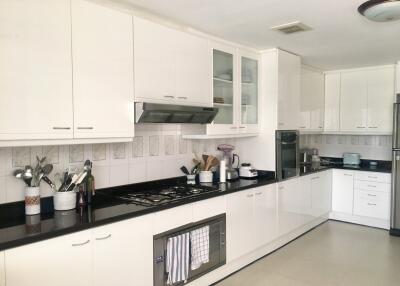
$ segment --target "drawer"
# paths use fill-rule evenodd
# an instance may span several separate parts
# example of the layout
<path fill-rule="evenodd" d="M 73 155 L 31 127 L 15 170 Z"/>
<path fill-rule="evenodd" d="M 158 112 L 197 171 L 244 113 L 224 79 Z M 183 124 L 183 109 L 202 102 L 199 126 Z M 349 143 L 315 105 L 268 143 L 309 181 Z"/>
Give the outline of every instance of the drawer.
<path fill-rule="evenodd" d="M 194 203 L 193 206 L 193 221 L 200 221 L 204 219 L 208 218 L 221 214 L 226 213 L 226 196 L 220 196 L 222 197 L 218 197 L 209 199 Z"/>
<path fill-rule="evenodd" d="M 173 208 L 155 213 L 154 218 L 154 226 L 153 233 L 157 234 L 179 227 L 191 223 L 193 218 L 192 214 L 193 206 L 192 204 L 182 206 Z"/>
<path fill-rule="evenodd" d="M 390 194 L 386 193 L 372 192 L 368 192 L 357 190 L 356 189 L 354 199 L 354 212 L 353 210 L 354 215 L 364 216 L 382 219 L 388 220 L 390 211 Z"/>
<path fill-rule="evenodd" d="M 368 172 L 355 172 L 355 179 L 358 180 L 374 182 L 388 183 L 389 185 L 391 182 L 391 174 L 386 173 Z"/>
<path fill-rule="evenodd" d="M 364 190 L 368 191 L 372 191 L 381 192 L 390 193 L 391 189 L 391 184 L 385 183 L 376 182 L 368 181 L 355 180 L 354 183 L 354 189 Z"/>

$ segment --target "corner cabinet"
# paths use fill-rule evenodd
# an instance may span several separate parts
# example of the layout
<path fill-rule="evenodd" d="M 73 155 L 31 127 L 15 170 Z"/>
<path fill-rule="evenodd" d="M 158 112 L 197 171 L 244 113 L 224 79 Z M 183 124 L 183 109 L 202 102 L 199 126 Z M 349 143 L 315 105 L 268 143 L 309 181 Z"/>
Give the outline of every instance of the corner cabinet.
<path fill-rule="evenodd" d="M 211 89 L 209 82 L 212 68 L 210 59 L 212 55 L 209 48 L 207 39 L 187 33 L 144 19 L 138 17 L 134 17 L 134 55 L 135 77 L 135 101 L 142 101 L 171 104 L 202 106 L 208 107 L 212 106 Z"/>

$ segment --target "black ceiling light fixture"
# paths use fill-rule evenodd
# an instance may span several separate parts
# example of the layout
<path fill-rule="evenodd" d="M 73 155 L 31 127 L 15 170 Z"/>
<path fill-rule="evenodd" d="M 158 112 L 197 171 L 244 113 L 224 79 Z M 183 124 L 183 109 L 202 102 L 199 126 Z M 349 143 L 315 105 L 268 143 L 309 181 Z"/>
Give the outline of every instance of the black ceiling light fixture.
<path fill-rule="evenodd" d="M 364 16 L 370 20 L 380 22 L 387 22 L 391 21 L 400 20 L 400 0 L 369 0 L 358 7 L 359 13 Z"/>

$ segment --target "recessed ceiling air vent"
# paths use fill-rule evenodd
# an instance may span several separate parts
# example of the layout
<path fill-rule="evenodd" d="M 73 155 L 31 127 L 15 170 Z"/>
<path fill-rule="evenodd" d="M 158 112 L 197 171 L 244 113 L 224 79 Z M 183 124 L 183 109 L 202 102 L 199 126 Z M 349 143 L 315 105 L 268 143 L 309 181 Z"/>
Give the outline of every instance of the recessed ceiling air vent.
<path fill-rule="evenodd" d="M 294 22 L 293 22 L 276 26 L 270 28 L 272 30 L 278 31 L 285 34 L 291 34 L 306 31 L 312 30 L 312 28 L 298 21 Z"/>

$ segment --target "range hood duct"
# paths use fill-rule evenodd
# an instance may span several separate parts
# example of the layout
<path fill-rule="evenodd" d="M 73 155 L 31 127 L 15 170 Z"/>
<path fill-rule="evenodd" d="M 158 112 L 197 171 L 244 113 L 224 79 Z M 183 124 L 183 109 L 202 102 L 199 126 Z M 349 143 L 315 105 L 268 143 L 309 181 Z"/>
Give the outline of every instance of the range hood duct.
<path fill-rule="evenodd" d="M 206 124 L 211 123 L 214 119 L 218 112 L 218 108 L 201 107 L 191 106 L 176 105 L 164 104 L 159 104 L 143 102 L 135 102 L 135 123 L 179 123 L 202 124 Z"/>

